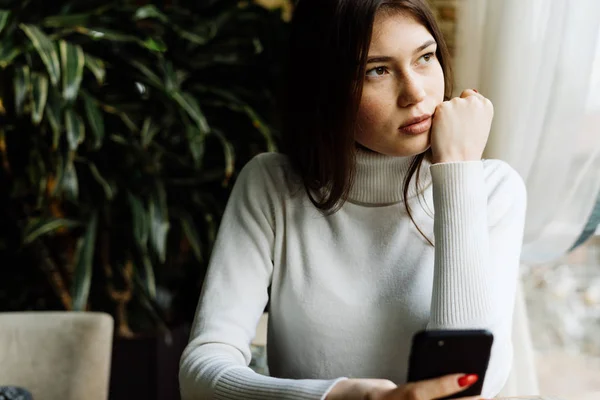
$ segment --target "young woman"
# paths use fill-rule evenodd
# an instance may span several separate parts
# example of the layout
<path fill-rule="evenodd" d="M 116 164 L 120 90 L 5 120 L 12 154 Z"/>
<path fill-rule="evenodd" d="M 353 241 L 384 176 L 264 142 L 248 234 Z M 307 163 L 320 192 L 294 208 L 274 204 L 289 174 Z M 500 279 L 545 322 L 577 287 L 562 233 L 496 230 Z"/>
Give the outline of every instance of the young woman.
<path fill-rule="evenodd" d="M 502 161 L 481 159 L 493 117 L 492 103 L 474 90 L 465 90 L 459 97 L 451 98 L 448 51 L 430 10 L 422 0 L 299 0 L 293 17 L 285 109 L 285 153 L 259 155 L 242 170 L 227 207 L 201 295 L 191 339 L 181 359 L 180 383 L 183 399 L 349 399 L 430 400 L 461 392 L 478 378 L 456 374 L 429 381 L 405 384 L 412 334 L 422 329 L 486 328 L 496 337 L 482 395 L 492 398 L 502 389 L 512 366 L 511 327 L 527 196 L 519 175 Z M 247 367 L 251 359 L 250 346 L 260 316 L 269 298 L 268 358 L 271 377 L 258 375 Z"/>

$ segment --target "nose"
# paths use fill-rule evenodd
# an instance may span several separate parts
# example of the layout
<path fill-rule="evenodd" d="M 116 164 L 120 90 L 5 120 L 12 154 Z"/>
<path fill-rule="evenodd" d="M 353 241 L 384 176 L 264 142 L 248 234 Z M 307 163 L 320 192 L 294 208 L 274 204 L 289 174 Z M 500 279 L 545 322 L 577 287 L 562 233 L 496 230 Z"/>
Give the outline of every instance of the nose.
<path fill-rule="evenodd" d="M 420 102 L 424 100 L 426 96 L 426 92 L 423 84 L 417 76 L 412 76 L 407 74 L 402 81 L 399 86 L 398 105 L 403 108 L 411 106 Z"/>

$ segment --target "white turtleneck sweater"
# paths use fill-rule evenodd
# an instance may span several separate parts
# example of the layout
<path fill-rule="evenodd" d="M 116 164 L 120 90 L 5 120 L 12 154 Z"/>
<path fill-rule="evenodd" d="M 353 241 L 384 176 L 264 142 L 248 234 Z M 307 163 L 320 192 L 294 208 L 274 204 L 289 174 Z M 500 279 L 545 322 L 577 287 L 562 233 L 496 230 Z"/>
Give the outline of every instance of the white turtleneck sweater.
<path fill-rule="evenodd" d="M 311 204 L 285 156 L 278 154 L 260 154 L 242 170 L 226 208 L 203 287 L 189 343 L 181 359 L 180 383 L 183 399 L 254 399 L 259 400 L 324 399 L 331 388 L 342 378 L 382 378 L 405 384 L 412 334 L 422 329 L 486 328 L 493 332 L 495 338 L 482 396 L 493 397 L 504 387 L 512 362 L 511 327 L 526 204 L 526 191 L 520 176 L 504 162 L 493 160 L 424 165 L 420 174 L 423 190 L 419 196 L 412 183 L 409 200 L 415 221 L 436 246 L 431 248 L 409 219 L 402 201 L 402 185 L 410 159 L 358 151 L 356 178 L 347 203 L 336 213 L 326 217 Z M 267 355 L 271 377 L 255 374 L 248 366 L 251 359 L 250 346 L 258 321 L 270 297 Z"/>

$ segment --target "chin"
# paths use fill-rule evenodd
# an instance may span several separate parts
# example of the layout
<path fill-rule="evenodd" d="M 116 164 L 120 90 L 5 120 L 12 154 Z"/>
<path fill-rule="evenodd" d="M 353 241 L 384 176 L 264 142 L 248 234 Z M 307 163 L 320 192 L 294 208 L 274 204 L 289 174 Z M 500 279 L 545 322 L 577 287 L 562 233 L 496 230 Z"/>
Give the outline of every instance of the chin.
<path fill-rule="evenodd" d="M 402 157 L 406 157 L 415 156 L 424 153 L 430 149 L 430 144 L 429 140 L 426 140 L 425 143 L 406 143 L 406 141 L 402 141 L 395 146 L 391 146 L 383 151 L 379 151 L 383 154 L 391 156 Z"/>
<path fill-rule="evenodd" d="M 359 140 L 362 139 L 371 139 L 369 138 L 357 138 L 356 142 L 367 149 L 384 155 L 396 157 L 407 157 L 419 155 L 429 150 L 431 145 L 429 133 L 415 136 L 404 135 L 385 138 L 388 140 L 382 140 L 375 142 L 371 140 Z"/>

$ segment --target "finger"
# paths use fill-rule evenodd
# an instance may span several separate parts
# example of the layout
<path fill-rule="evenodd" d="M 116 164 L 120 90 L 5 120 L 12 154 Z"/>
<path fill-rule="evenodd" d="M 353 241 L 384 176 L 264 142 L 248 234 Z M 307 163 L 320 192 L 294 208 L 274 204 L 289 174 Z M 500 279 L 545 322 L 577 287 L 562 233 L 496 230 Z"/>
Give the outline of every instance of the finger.
<path fill-rule="evenodd" d="M 416 382 L 408 385 L 407 390 L 416 396 L 413 397 L 420 399 L 436 399 L 459 393 L 476 383 L 478 379 L 476 375 L 454 374 L 434 379 Z"/>
<path fill-rule="evenodd" d="M 466 89 L 461 93 L 460 98 L 466 98 L 470 96 L 475 96 L 484 97 L 476 91 L 472 89 Z"/>

